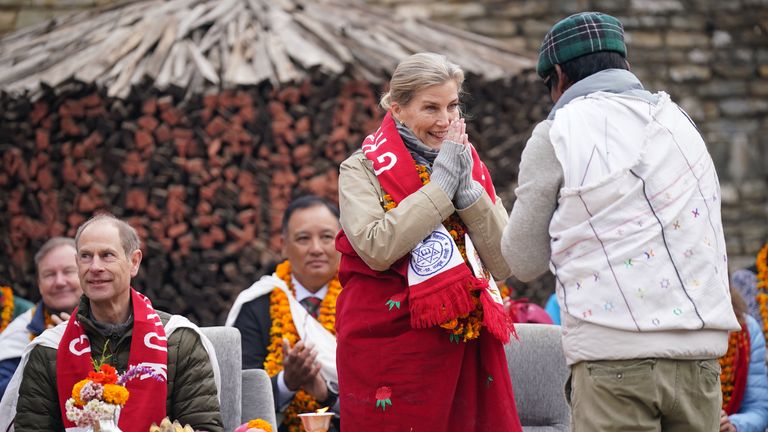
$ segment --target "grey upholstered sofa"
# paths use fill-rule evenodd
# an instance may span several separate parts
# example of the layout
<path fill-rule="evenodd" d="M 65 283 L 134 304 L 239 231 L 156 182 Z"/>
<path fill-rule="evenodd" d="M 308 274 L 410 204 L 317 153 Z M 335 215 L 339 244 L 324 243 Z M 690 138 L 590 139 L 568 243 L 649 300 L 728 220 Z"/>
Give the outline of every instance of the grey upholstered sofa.
<path fill-rule="evenodd" d="M 513 385 L 518 412 L 525 432 L 570 431 L 570 411 L 564 396 L 564 386 L 569 370 L 565 363 L 561 339 L 560 326 L 540 324 L 515 324 L 519 340 L 512 339 L 505 347 L 508 363 Z"/>
<path fill-rule="evenodd" d="M 242 370 L 241 337 L 239 330 L 232 327 L 201 327 L 202 332 L 213 344 L 216 354 L 221 374 L 221 389 L 220 400 L 222 417 L 225 431 L 231 431 L 244 422 L 256 418 L 261 418 L 273 424 L 273 430 L 277 430 L 271 382 L 265 371 L 261 370 Z"/>
<path fill-rule="evenodd" d="M 518 410 L 525 432 L 569 431 L 570 416 L 563 389 L 568 372 L 563 353 L 559 326 L 532 324 L 516 324 L 519 340 L 513 339 L 505 348 L 515 393 Z M 203 327 L 202 331 L 213 343 L 220 369 L 222 382 L 221 403 L 222 415 L 226 432 L 231 430 L 249 419 L 261 418 L 271 422 L 277 431 L 271 381 L 263 370 L 241 370 L 241 343 L 239 330 L 231 327 Z"/>

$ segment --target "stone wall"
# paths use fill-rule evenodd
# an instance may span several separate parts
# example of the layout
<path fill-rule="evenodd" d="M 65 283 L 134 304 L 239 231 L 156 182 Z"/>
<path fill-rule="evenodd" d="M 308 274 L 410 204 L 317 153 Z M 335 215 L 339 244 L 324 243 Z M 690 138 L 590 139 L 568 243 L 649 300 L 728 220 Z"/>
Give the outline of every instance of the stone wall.
<path fill-rule="evenodd" d="M 768 236 L 768 75 L 768 0 L 610 0 L 462 1 L 365 0 L 369 3 L 395 8 L 397 16 L 413 16 L 433 19 L 506 41 L 522 53 L 534 55 L 546 31 L 558 20 L 578 11 L 599 10 L 620 18 L 625 26 L 632 69 L 650 90 L 665 90 L 689 112 L 702 132 L 715 161 L 722 184 L 723 214 L 731 266 L 740 267 L 750 262 Z"/>
<path fill-rule="evenodd" d="M 74 12 L 92 9 L 107 4 L 117 3 L 117 0 L 0 0 L 0 35 L 21 28 L 48 20 L 55 17 Z"/>

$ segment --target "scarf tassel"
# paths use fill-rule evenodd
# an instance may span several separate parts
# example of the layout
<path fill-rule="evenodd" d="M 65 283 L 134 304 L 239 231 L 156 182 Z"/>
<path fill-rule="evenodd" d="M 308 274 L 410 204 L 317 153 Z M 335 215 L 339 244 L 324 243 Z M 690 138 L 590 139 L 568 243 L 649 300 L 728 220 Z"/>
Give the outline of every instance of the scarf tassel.
<path fill-rule="evenodd" d="M 483 326 L 498 340 L 504 344 L 509 342 L 511 333 L 518 340 L 513 320 L 505 311 L 503 306 L 495 301 L 487 290 L 488 282 L 482 279 L 476 279 L 478 287 L 480 290 L 480 299 L 483 310 Z"/>
<path fill-rule="evenodd" d="M 440 286 L 440 289 L 427 294 L 420 293 L 412 287 L 409 298 L 411 317 L 411 327 L 416 328 L 429 328 L 451 320 L 467 314 L 473 310 L 474 304 L 471 294 L 467 287 L 467 280 L 462 278 L 449 284 Z"/>

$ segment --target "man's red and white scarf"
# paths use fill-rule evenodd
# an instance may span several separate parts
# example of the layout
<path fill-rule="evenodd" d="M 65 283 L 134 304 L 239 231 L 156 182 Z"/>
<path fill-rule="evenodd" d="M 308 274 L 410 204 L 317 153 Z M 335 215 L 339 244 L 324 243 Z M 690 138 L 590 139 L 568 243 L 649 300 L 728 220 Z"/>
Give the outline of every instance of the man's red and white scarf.
<path fill-rule="evenodd" d="M 166 414 L 167 380 L 167 338 L 160 318 L 147 297 L 131 289 L 133 313 L 133 324 L 129 360 L 128 364 L 149 367 L 164 380 L 160 381 L 146 374 L 129 381 L 126 386 L 130 394 L 128 401 L 121 411 L 119 422 L 120 429 L 126 432 L 146 432 L 153 422 L 159 424 Z M 66 429 L 76 426 L 66 418 L 66 402 L 71 396 L 72 389 L 75 384 L 86 377 L 93 368 L 90 341 L 78 319 L 77 311 L 75 309 L 58 346 L 56 368 L 57 386 L 62 418 Z"/>
<path fill-rule="evenodd" d="M 456 244 L 444 226 L 441 224 L 434 228 L 433 232 L 412 250 L 408 267 L 409 297 L 412 327 L 417 328 L 431 327 L 469 313 L 475 307 L 469 290 L 479 290 L 484 313 L 483 325 L 498 339 L 504 342 L 508 341 L 513 325 L 503 310 L 503 306 L 492 298 L 487 279 L 475 276 L 463 259 Z M 422 182 L 416 169 L 416 163 L 401 138 L 391 114 L 387 113 L 379 129 L 364 140 L 362 150 L 366 157 L 372 161 L 375 174 L 385 192 L 390 195 L 396 204 L 422 187 Z M 473 147 L 471 147 L 473 163 L 472 177 L 482 185 L 491 200 L 495 202 L 496 196 L 490 174 Z M 468 235 L 466 241 L 471 242 Z"/>

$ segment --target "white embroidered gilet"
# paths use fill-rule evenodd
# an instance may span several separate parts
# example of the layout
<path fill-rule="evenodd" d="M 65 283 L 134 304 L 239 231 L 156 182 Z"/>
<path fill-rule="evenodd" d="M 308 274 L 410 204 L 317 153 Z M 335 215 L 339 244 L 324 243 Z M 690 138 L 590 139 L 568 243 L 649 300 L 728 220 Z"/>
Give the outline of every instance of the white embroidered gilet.
<path fill-rule="evenodd" d="M 564 185 L 550 226 L 551 242 L 551 269 L 556 276 L 558 295 L 565 312 L 573 318 L 609 328 L 633 332 L 706 329 L 725 330 L 738 328 L 729 297 L 726 251 L 720 212 L 720 188 L 713 162 L 700 135 L 687 115 L 662 92 L 656 105 L 635 97 L 597 92 L 570 102 L 558 111 L 550 131 L 550 138 L 564 173 Z"/>

